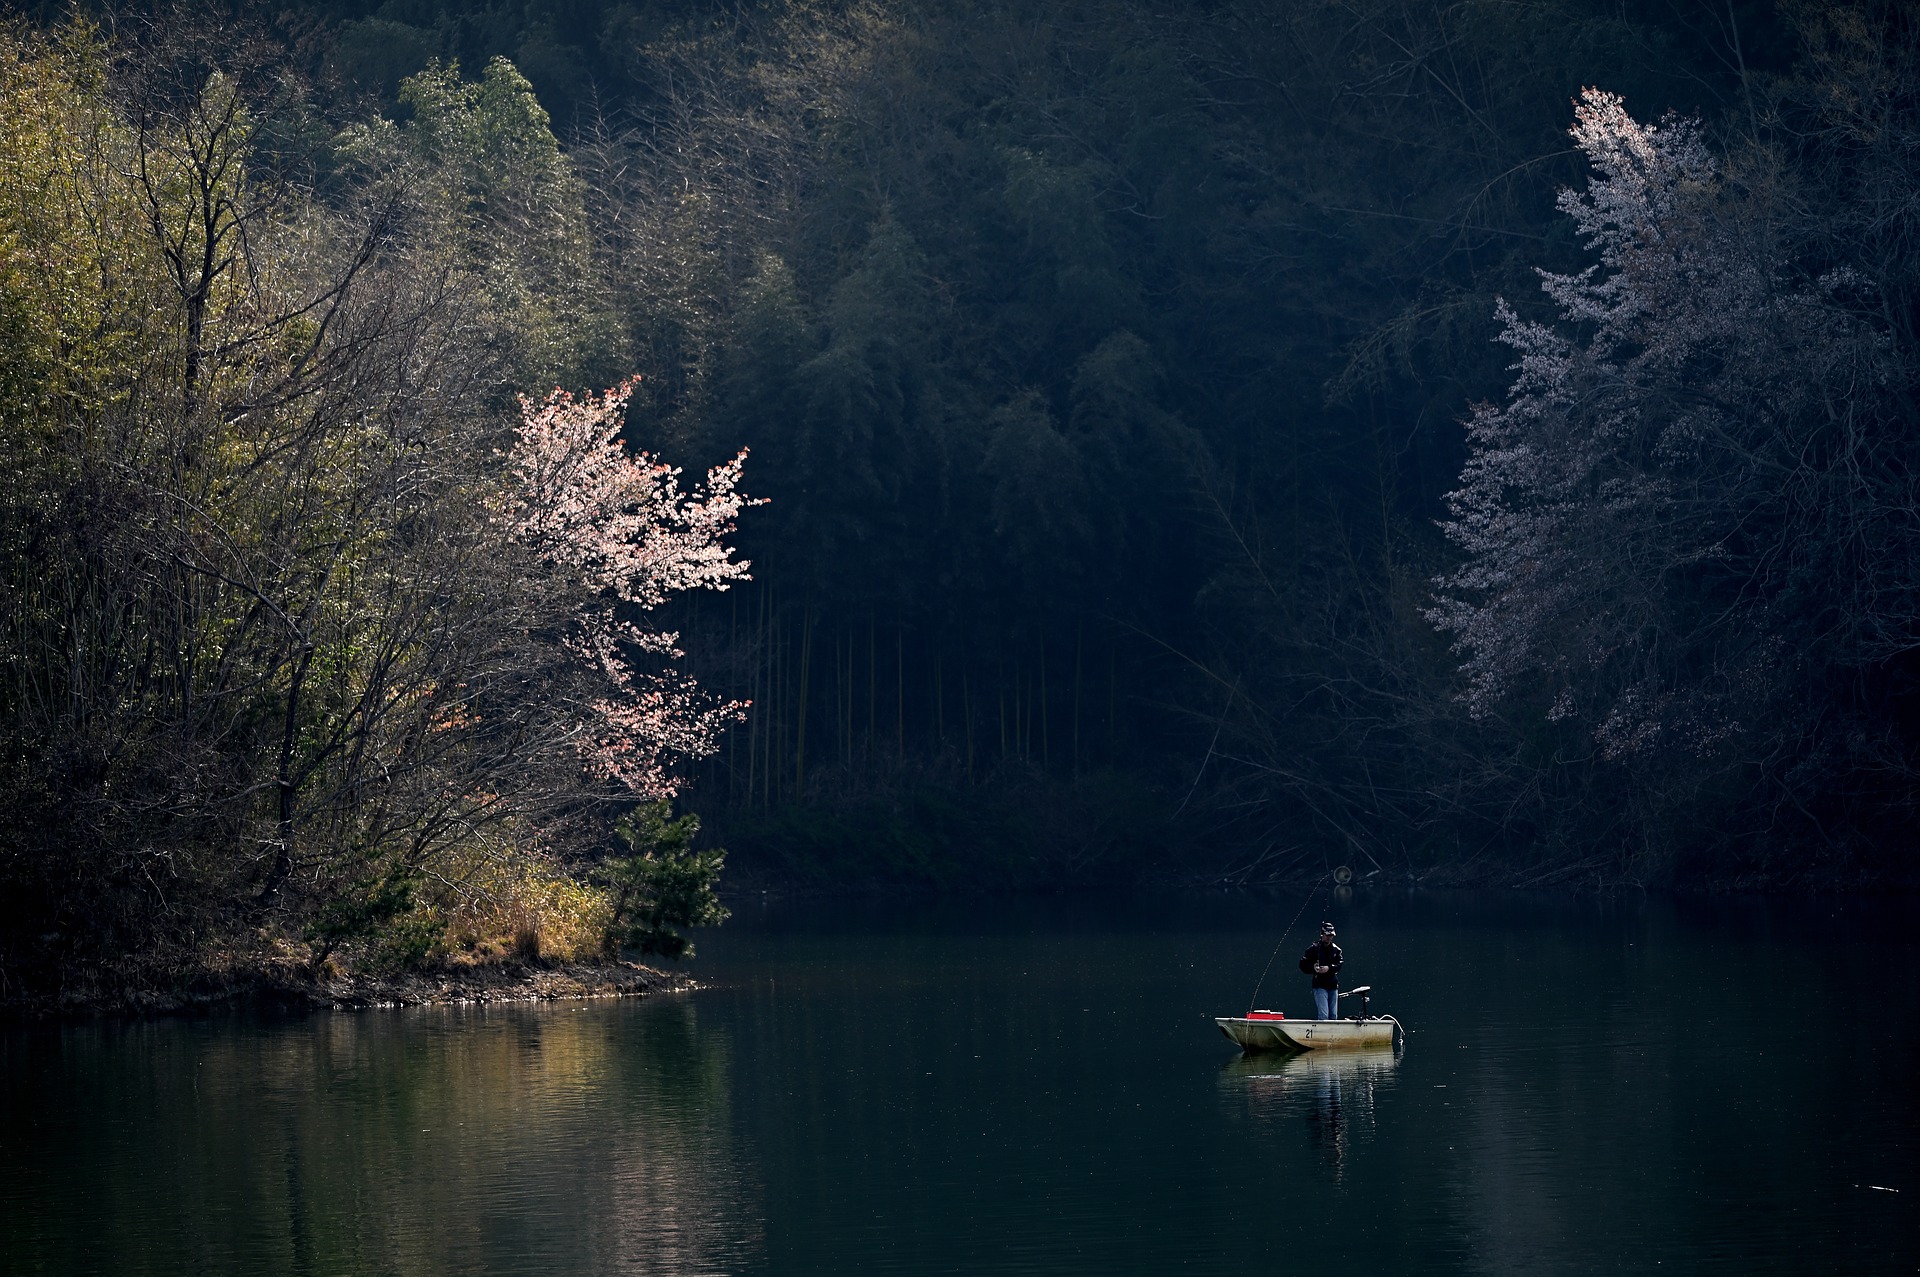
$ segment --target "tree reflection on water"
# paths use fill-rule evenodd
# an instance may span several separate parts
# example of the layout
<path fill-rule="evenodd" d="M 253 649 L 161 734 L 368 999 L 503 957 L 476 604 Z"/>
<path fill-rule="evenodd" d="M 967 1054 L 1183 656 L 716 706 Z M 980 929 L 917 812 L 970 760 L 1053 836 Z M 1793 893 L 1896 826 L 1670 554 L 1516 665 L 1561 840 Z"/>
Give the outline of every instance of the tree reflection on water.
<path fill-rule="evenodd" d="M 39 1196 L 34 1219 L 0 1233 L 0 1271 L 86 1271 L 101 1256 L 142 1254 L 147 1272 L 196 1271 L 211 1254 L 227 1271 L 444 1273 L 502 1269 L 650 1274 L 736 1270 L 762 1254 L 761 1189 L 739 1158 L 731 1131 L 730 1040 L 724 1028 L 700 1027 L 692 1001 L 663 998 L 650 1004 L 567 1004 L 324 1015 L 296 1022 L 170 1022 L 133 1026 L 74 1026 L 41 1034 L 11 1061 L 41 1075 L 40 1091 L 72 1138 L 44 1145 L 72 1174 L 42 1163 L 41 1189 L 62 1184 L 67 1191 Z"/>

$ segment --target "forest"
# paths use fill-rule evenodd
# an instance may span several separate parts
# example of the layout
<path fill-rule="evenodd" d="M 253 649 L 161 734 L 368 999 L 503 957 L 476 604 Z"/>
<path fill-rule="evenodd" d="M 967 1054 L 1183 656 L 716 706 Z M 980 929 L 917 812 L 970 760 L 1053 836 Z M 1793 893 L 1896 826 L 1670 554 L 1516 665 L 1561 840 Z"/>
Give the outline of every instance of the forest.
<path fill-rule="evenodd" d="M 274 965 L 305 971 L 680 949 L 730 888 L 992 891 L 1311 881 L 1339 863 L 1374 881 L 1734 890 L 1910 887 L 1920 779 L 1920 348 L 1920 25 L 1900 3 L 1799 0 L 1304 0 L 1300 3 L 932 0 L 506 0 L 455 10 L 414 0 L 309 0 L 283 5 L 28 9 L 0 27 L 0 482 L 0 995 Z"/>

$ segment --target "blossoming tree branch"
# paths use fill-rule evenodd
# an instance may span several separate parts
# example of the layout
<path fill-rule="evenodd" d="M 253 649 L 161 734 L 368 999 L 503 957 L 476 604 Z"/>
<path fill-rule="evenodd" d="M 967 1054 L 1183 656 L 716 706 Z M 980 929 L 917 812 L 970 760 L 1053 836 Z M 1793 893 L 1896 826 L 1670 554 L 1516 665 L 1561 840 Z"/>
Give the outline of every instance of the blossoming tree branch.
<path fill-rule="evenodd" d="M 506 458 L 511 484 L 501 515 L 503 524 L 558 580 L 568 602 L 559 640 L 587 672 L 596 691 L 579 706 L 577 748 L 589 773 L 630 795 L 652 801 L 673 796 L 679 785 L 675 762 L 711 755 L 726 724 L 743 720 L 749 702 L 713 699 L 672 662 L 680 657 L 676 633 L 648 627 L 644 615 L 679 593 L 696 589 L 727 590 L 733 581 L 749 579 L 749 562 L 736 560 L 726 541 L 742 508 L 762 504 L 737 490 L 747 452 L 709 470 L 703 485 L 684 492 L 679 470 L 648 455 L 630 453 L 619 438 L 622 419 L 637 378 L 582 399 L 557 388 L 540 403 L 523 396 L 516 439 Z"/>
<path fill-rule="evenodd" d="M 1670 114 L 1654 124 L 1635 121 L 1617 94 L 1586 89 L 1570 133 L 1594 171 L 1584 190 L 1563 190 L 1557 203 L 1597 262 L 1574 274 L 1538 272 L 1558 323 L 1528 321 L 1502 300 L 1500 339 L 1519 353 L 1507 402 L 1479 404 L 1467 423 L 1469 453 L 1444 531 L 1464 554 L 1460 567 L 1441 578 L 1430 620 L 1454 636 L 1474 714 L 1531 697 L 1549 720 L 1582 722 L 1602 757 L 1665 766 L 1675 754 L 1714 759 L 1751 736 L 1747 750 L 1779 765 L 1782 804 L 1804 810 L 1794 760 L 1852 753 L 1864 768 L 1899 769 L 1885 731 L 1822 708 L 1806 689 L 1848 680 L 1912 648 L 1913 480 L 1897 440 L 1906 409 L 1874 388 L 1906 384 L 1896 347 L 1875 324 L 1876 292 L 1861 275 L 1782 235 L 1773 176 L 1750 163 L 1731 172 L 1704 144 L 1699 121 Z"/>

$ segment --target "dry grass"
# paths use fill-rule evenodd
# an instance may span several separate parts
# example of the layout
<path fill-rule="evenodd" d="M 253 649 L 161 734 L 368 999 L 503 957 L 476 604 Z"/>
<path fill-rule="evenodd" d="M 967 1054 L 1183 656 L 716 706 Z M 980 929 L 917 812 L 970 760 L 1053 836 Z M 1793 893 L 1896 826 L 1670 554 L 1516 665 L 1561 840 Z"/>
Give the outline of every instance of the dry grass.
<path fill-rule="evenodd" d="M 604 955 L 611 907 L 603 891 L 582 882 L 542 856 L 524 853 L 502 857 L 475 857 L 459 880 L 460 890 L 439 901 L 423 903 L 421 911 L 444 929 L 446 958 L 453 963 L 498 961 L 503 959 L 579 961 Z"/>

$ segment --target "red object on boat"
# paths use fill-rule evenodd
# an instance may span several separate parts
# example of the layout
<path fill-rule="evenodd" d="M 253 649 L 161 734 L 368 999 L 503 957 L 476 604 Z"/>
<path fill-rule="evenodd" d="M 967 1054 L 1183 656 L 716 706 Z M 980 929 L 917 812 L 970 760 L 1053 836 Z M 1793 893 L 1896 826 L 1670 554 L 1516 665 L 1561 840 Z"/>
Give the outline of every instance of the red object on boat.
<path fill-rule="evenodd" d="M 1284 1013 L 1267 1010 L 1253 1010 L 1248 1013 L 1246 1018 L 1250 1020 L 1285 1020 Z"/>

